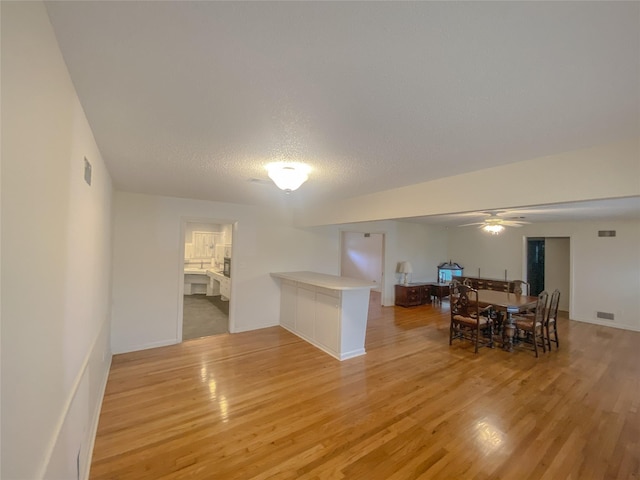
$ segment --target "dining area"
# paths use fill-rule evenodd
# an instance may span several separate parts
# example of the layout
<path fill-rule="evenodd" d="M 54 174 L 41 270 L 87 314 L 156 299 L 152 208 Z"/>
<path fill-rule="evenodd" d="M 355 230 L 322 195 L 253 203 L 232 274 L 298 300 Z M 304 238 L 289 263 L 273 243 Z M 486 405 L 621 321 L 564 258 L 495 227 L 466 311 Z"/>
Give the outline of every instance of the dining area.
<path fill-rule="evenodd" d="M 558 350 L 559 346 L 558 333 L 556 329 L 560 291 L 556 289 L 550 294 L 543 290 L 536 296 L 530 294 L 529 284 L 521 280 L 490 282 L 467 278 L 453 278 L 449 287 L 450 319 L 449 345 L 455 340 L 469 341 L 473 346 L 476 354 L 481 347 L 498 348 L 510 353 L 516 349 L 525 348 L 533 351 L 537 359 L 541 348 L 543 353 L 552 352 L 552 343 Z"/>

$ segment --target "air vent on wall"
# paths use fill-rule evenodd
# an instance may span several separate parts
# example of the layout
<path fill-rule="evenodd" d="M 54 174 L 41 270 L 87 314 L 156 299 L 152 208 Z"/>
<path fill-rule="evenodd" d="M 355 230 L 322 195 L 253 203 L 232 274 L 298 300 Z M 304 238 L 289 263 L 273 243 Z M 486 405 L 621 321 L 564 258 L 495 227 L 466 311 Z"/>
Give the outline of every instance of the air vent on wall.
<path fill-rule="evenodd" d="M 616 231 L 614 230 L 602 230 L 598 231 L 598 236 L 601 237 L 615 237 L 616 235 Z"/>
<path fill-rule="evenodd" d="M 86 183 L 90 186 L 91 184 L 92 169 L 91 165 L 85 156 L 84 161 L 84 178 Z"/>
<path fill-rule="evenodd" d="M 614 320 L 614 315 L 613 313 L 601 312 L 596 312 L 597 314 L 597 318 L 608 320 Z"/>

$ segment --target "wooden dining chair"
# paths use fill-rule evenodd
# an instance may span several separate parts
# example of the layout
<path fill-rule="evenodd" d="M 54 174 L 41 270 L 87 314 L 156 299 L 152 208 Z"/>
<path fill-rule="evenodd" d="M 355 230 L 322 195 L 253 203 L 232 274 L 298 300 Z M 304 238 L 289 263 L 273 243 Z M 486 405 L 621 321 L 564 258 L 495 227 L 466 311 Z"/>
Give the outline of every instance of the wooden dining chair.
<path fill-rule="evenodd" d="M 557 329 L 557 317 L 560 294 L 560 291 L 557 289 L 552 293 L 544 325 L 546 339 L 549 351 L 551 351 L 551 342 L 555 342 L 557 350 L 559 347 L 559 343 Z M 554 339 L 550 338 L 553 333 Z"/>
<path fill-rule="evenodd" d="M 475 346 L 475 353 L 477 353 L 480 346 L 486 346 L 493 347 L 493 323 L 490 317 L 491 306 L 480 309 L 478 302 L 478 295 L 477 291 L 465 285 L 459 284 L 456 287 L 456 294 L 452 294 L 450 298 L 450 310 L 451 314 L 450 333 L 450 346 L 455 338 L 472 341 Z"/>
<path fill-rule="evenodd" d="M 546 309 L 548 298 L 548 293 L 544 291 L 538 295 L 538 299 L 536 303 L 535 312 L 532 314 L 512 317 L 516 328 L 516 333 L 515 337 L 519 339 L 520 333 L 525 333 L 525 340 L 521 343 L 528 343 L 525 341 L 530 340 L 533 345 L 536 357 L 538 357 L 538 345 L 542 346 L 544 352 L 546 352 L 546 348 L 544 332 L 544 326 L 546 314 Z"/>
<path fill-rule="evenodd" d="M 511 282 L 511 289 L 510 287 L 511 292 L 516 294 L 519 295 L 527 295 L 527 297 L 530 293 L 530 287 L 529 283 L 522 280 L 515 280 Z"/>

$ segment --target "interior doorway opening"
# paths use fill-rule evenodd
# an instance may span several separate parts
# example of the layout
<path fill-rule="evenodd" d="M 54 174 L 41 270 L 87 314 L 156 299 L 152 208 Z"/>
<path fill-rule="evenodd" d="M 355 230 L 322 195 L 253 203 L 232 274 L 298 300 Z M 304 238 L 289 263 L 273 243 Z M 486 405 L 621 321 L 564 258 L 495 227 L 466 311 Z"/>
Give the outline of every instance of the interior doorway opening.
<path fill-rule="evenodd" d="M 184 256 L 182 308 L 182 316 L 179 329 L 182 341 L 214 335 L 229 333 L 229 306 L 231 299 L 231 276 L 232 238 L 233 224 L 219 223 L 212 221 L 185 221 L 183 226 L 184 234 Z"/>
<path fill-rule="evenodd" d="M 371 290 L 372 297 L 379 298 L 382 305 L 384 282 L 384 245 L 385 237 L 383 233 L 374 233 L 352 232 L 343 231 L 341 234 L 341 250 L 340 275 L 376 283 L 376 287 Z"/>
<path fill-rule="evenodd" d="M 527 237 L 526 241 L 527 279 L 530 285 L 530 294 L 535 296 L 545 289 L 550 295 L 557 288 L 561 293 L 559 309 L 570 314 L 571 296 L 571 237 Z"/>
<path fill-rule="evenodd" d="M 545 289 L 545 238 L 527 238 L 527 280 L 530 286 L 530 295 L 536 296 Z"/>

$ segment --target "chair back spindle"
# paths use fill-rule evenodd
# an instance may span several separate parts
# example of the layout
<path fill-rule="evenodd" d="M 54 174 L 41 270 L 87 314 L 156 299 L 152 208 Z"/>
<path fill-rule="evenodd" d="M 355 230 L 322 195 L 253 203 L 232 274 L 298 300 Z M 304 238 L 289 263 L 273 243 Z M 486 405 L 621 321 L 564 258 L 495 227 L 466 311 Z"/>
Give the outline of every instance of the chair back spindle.
<path fill-rule="evenodd" d="M 557 318 L 559 303 L 560 291 L 557 289 L 552 293 L 544 325 L 546 342 L 549 350 L 551 350 L 551 342 L 555 343 L 557 348 L 559 348 L 559 343 L 557 329 Z"/>

